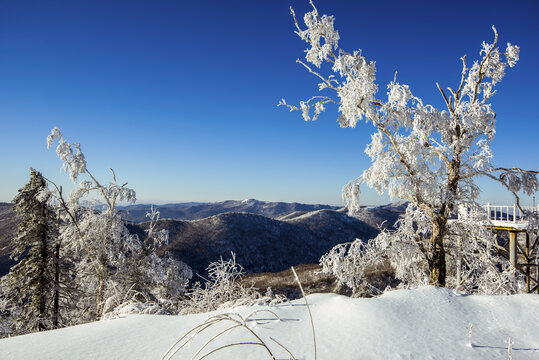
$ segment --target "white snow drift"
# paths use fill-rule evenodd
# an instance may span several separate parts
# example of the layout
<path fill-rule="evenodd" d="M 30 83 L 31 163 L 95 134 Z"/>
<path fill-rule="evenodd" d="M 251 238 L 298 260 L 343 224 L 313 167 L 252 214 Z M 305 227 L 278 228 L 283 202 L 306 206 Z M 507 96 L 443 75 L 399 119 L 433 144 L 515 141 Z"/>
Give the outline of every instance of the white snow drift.
<path fill-rule="evenodd" d="M 508 359 L 508 338 L 513 341 L 512 354 L 514 359 L 539 359 L 539 295 L 527 294 L 508 296 L 484 296 L 459 294 L 447 289 L 432 287 L 423 287 L 418 289 L 392 291 L 378 298 L 355 299 L 333 294 L 317 294 L 308 297 L 316 327 L 317 359 Z M 273 341 L 270 336 L 289 349 L 296 359 L 314 359 L 313 337 L 307 310 L 302 299 L 290 303 L 274 306 L 245 306 L 216 312 L 183 316 L 143 315 L 123 315 L 117 318 L 66 328 L 0 340 L 0 359 L 160 359 L 181 336 L 214 315 L 221 313 L 235 313 L 245 317 L 257 310 L 268 309 L 275 314 L 264 311 L 255 313 L 247 324 L 268 346 L 278 359 L 290 359 L 289 355 Z M 225 348 L 211 355 L 208 359 L 261 359 L 270 358 L 262 346 L 244 345 Z M 231 323 L 222 322 L 199 335 L 175 355 L 172 359 L 189 359 L 210 339 Z M 226 344 L 257 341 L 255 337 L 244 328 L 236 328 L 209 343 L 199 356 Z M 469 327 L 473 323 L 472 346 L 469 345 Z"/>

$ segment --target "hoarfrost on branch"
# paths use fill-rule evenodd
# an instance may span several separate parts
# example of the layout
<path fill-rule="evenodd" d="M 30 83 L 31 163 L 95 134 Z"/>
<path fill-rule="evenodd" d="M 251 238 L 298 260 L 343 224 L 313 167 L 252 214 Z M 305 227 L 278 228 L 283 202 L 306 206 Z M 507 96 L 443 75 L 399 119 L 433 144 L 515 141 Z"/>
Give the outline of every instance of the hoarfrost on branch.
<path fill-rule="evenodd" d="M 463 65 L 457 89 L 437 87 L 447 107 L 441 111 L 413 94 L 410 86 L 397 82 L 397 74 L 387 86 L 386 100 L 377 95 L 376 70 L 375 62 L 367 59 L 360 50 L 349 53 L 338 47 L 340 36 L 334 26 L 335 21 L 332 16 L 320 15 L 311 0 L 312 11 L 304 16 L 305 30 L 300 27 L 295 12 L 291 10 L 298 36 L 308 44 L 305 60 L 296 60 L 320 80 L 319 90 L 327 94 L 314 96 L 296 106 L 288 104 L 283 98 L 278 105 L 301 111 L 305 120 L 315 120 L 328 102 L 338 105 L 338 122 L 341 127 L 355 127 L 361 119 L 372 124 L 375 130 L 365 151 L 372 161 L 372 166 L 364 171 L 360 177 L 343 188 L 343 195 L 350 212 L 359 211 L 359 183 L 364 182 L 379 193 L 410 201 L 409 207 L 396 232 L 384 231 L 375 239 L 365 244 L 354 243 L 337 247 L 321 259 L 326 271 L 332 272 L 354 289 L 361 281 L 363 271 L 369 262 L 383 258 L 391 262 L 399 279 L 408 285 L 427 283 L 440 286 L 454 285 L 455 266 L 475 274 L 482 273 L 483 278 L 461 276 L 456 286 L 473 288 L 472 280 L 481 284 L 481 291 L 511 291 L 504 284 L 506 279 L 491 272 L 500 264 L 492 258 L 496 248 L 492 234 L 480 229 L 480 224 L 486 220 L 476 202 L 480 190 L 473 180 L 480 175 L 502 182 L 516 197 L 519 190 L 529 195 L 538 190 L 537 172 L 513 168 L 497 168 L 490 163 L 493 156 L 490 145 L 495 133 L 495 113 L 489 101 L 496 92 L 493 87 L 501 81 L 508 66 L 513 67 L 519 59 L 519 47 L 508 43 L 506 51 L 502 54 L 497 46 L 498 34 L 493 25 L 494 43 L 483 42 L 479 59 L 469 66 L 464 55 L 461 59 Z M 468 208 L 477 221 L 473 224 L 465 220 L 449 221 L 456 213 L 459 206 Z M 323 62 L 330 64 L 330 69 L 324 70 Z"/>

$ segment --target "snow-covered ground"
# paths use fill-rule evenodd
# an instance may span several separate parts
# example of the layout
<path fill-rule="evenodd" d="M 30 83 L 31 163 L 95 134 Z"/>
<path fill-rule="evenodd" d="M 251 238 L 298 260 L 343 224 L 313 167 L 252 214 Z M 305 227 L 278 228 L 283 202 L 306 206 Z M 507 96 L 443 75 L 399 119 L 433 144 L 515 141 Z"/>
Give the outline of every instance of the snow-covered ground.
<path fill-rule="evenodd" d="M 525 294 L 503 297 L 456 294 L 451 290 L 432 287 L 424 287 L 419 289 L 394 291 L 374 299 L 354 299 L 332 294 L 317 294 L 308 296 L 315 325 L 317 359 L 508 359 L 507 345 L 509 336 L 514 342 L 512 353 L 513 359 L 539 359 L 539 295 Z M 214 315 L 227 312 L 239 314 L 245 317 L 256 310 L 269 309 L 282 319 L 277 321 L 273 314 L 265 311 L 255 313 L 247 324 L 269 347 L 278 359 L 290 359 L 289 355 L 268 337 L 273 338 L 289 349 L 296 359 L 314 359 L 313 337 L 307 310 L 302 299 L 291 303 L 271 307 L 261 306 L 246 306 L 217 312 L 184 316 L 124 315 L 117 318 L 51 331 L 0 340 L 0 359 L 159 359 L 185 333 Z M 227 348 L 211 355 L 207 359 L 270 359 L 262 346 L 244 345 Z M 188 359 L 199 350 L 200 346 L 231 324 L 223 321 L 199 335 L 188 345 L 175 355 L 172 359 Z M 199 355 L 223 345 L 239 342 L 253 342 L 257 339 L 244 328 L 236 328 L 210 343 Z M 472 335 L 473 348 L 468 345 L 469 325 L 474 324 Z"/>

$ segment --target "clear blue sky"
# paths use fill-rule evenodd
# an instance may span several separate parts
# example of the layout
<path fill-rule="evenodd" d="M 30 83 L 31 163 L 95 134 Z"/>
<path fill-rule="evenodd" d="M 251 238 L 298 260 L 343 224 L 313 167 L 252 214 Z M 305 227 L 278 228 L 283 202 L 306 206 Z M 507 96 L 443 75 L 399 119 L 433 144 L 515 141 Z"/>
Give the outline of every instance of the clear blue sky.
<path fill-rule="evenodd" d="M 316 79 L 295 62 L 307 45 L 296 36 L 289 10 L 291 4 L 300 16 L 310 8 L 306 0 L 206 1 L 0 0 L 0 201 L 10 201 L 27 180 L 32 166 L 63 185 L 70 182 L 54 152 L 46 149 L 45 139 L 52 127 L 59 126 L 68 141 L 80 142 L 91 170 L 103 181 L 109 180 L 107 168 L 114 168 L 120 181 L 128 181 L 142 202 L 217 201 L 228 199 L 258 198 L 262 200 L 341 204 L 341 186 L 362 173 L 371 163 L 363 151 L 374 129 L 364 122 L 353 129 L 340 129 L 336 122 L 337 110 L 331 107 L 317 122 L 305 123 L 299 113 L 275 107 L 282 97 L 292 104 L 317 93 Z M 509 42 L 521 46 L 521 59 L 500 84 L 492 105 L 497 113 L 497 133 L 493 146 L 496 165 L 539 169 L 539 141 L 538 102 L 539 66 L 539 2 L 534 0 L 518 1 L 315 1 L 320 13 L 333 14 L 341 37 L 340 46 L 349 51 L 362 48 L 364 56 L 376 61 L 380 96 L 385 97 L 385 87 L 398 69 L 399 81 L 410 85 L 415 95 L 441 108 L 443 104 L 434 84 L 456 87 L 461 69 L 460 57 L 477 58 L 482 40 L 492 41 L 492 23 L 498 28 L 501 45 Z M 512 198 L 488 181 L 481 181 L 484 201 L 512 203 Z M 363 204 L 380 204 L 390 200 L 364 188 Z"/>

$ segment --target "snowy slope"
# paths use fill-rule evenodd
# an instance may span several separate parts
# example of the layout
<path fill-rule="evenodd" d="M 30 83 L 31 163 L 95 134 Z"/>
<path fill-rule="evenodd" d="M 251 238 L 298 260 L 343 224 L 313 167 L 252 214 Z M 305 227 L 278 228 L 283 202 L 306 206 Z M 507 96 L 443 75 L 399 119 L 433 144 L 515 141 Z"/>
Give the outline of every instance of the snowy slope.
<path fill-rule="evenodd" d="M 425 287 L 420 289 L 394 291 L 374 299 L 354 299 L 332 294 L 318 294 L 308 296 L 316 328 L 318 359 L 508 359 L 507 347 L 508 337 L 514 340 L 513 359 L 539 359 L 539 295 L 525 294 L 506 297 L 461 295 L 447 289 Z M 119 318 L 62 329 L 0 340 L 0 359 L 159 359 L 180 336 L 216 313 L 183 316 L 125 315 Z M 273 337 L 288 348 L 297 359 L 314 359 L 314 353 L 311 330 L 306 309 L 301 300 L 273 307 L 251 306 L 227 310 L 245 316 L 257 309 L 271 309 L 282 319 L 273 321 L 274 316 L 266 311 L 252 316 L 258 321 L 249 321 L 247 325 L 266 341 L 278 359 L 289 359 L 288 355 L 268 338 Z M 229 348 L 213 354 L 207 359 L 268 359 L 263 347 L 250 345 Z M 228 343 L 254 340 L 245 329 L 234 329 L 219 342 L 209 344 L 207 351 Z M 198 338 L 176 355 L 173 359 L 190 359 L 200 346 L 219 331 L 216 327 L 212 332 Z M 472 340 L 475 347 L 468 346 L 468 329 L 470 324 L 474 324 Z"/>
<path fill-rule="evenodd" d="M 353 241 L 357 238 L 364 240 L 372 239 L 379 233 L 378 229 L 360 220 L 332 210 L 318 210 L 294 219 L 283 221 L 251 213 L 225 213 L 198 220 L 189 221 L 179 220 L 159 220 L 156 225 L 156 230 L 165 229 L 169 234 L 169 243 L 160 251 L 169 251 L 175 258 L 184 262 L 190 266 L 194 273 L 207 277 L 206 268 L 212 262 L 220 258 L 229 259 L 232 251 L 236 254 L 236 258 L 247 273 L 279 272 L 298 264 L 309 264 L 318 263 L 321 256 L 328 252 L 337 244 Z M 128 226 L 130 232 L 144 238 L 149 222 Z"/>

